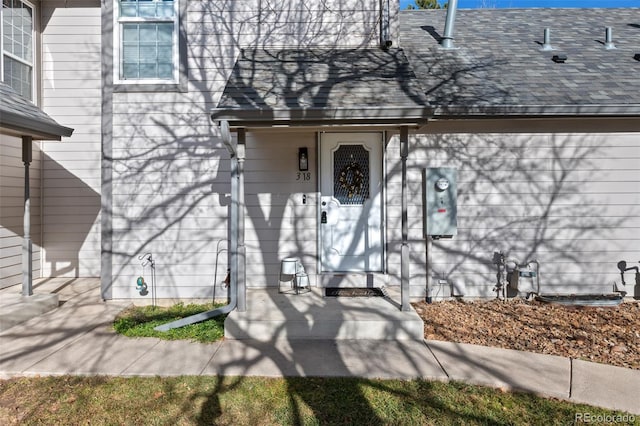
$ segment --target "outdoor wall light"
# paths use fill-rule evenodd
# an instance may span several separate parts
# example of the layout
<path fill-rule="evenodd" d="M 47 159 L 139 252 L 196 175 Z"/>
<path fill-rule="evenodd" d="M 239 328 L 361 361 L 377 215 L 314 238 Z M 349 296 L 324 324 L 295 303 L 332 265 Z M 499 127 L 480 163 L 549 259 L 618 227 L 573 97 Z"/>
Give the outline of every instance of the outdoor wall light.
<path fill-rule="evenodd" d="M 299 167 L 299 171 L 308 171 L 309 167 L 308 156 L 308 149 L 305 147 L 301 147 L 300 149 L 299 147 L 298 157 Z"/>

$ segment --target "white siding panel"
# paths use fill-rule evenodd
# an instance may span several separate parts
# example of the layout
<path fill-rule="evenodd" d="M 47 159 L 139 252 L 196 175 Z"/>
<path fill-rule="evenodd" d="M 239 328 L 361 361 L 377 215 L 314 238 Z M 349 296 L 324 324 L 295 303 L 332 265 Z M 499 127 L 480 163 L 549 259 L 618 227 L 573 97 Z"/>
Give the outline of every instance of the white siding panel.
<path fill-rule="evenodd" d="M 537 258 L 541 264 L 541 291 L 545 293 L 611 293 L 613 283 L 620 280 L 617 261 L 635 262 L 640 256 L 640 174 L 640 137 L 636 134 L 613 134 L 511 135 L 425 135 L 412 138 L 411 145 L 409 181 L 410 196 L 409 219 L 411 246 L 411 275 L 418 278 L 412 281 L 412 294 L 424 294 L 427 279 L 426 252 L 421 241 L 422 225 L 422 167 L 455 166 L 458 170 L 458 235 L 449 240 L 429 241 L 429 274 L 431 280 L 446 279 L 450 283 L 457 281 L 466 284 L 467 296 L 495 296 L 492 289 L 496 282 L 496 267 L 492 263 L 493 252 L 500 250 L 522 261 Z M 393 275 L 399 272 L 400 207 L 398 165 L 394 157 L 388 157 L 388 202 L 389 270 Z M 395 152 L 398 141 L 394 136 L 387 152 Z"/>
<path fill-rule="evenodd" d="M 157 299 L 182 300 L 189 299 L 210 300 L 215 296 L 216 299 L 226 299 L 228 294 L 228 290 L 224 288 L 219 281 L 224 280 L 224 275 L 220 275 L 216 287 L 216 291 L 214 295 L 212 282 L 206 282 L 198 281 L 203 284 L 199 286 L 188 284 L 196 282 L 200 277 L 190 275 L 177 277 L 168 276 L 161 281 L 159 277 L 157 280 L 156 295 Z M 132 300 L 136 303 L 151 303 L 151 292 L 145 296 L 141 296 L 136 290 L 136 281 L 139 275 L 125 276 L 123 275 L 120 281 L 130 283 L 129 285 L 118 285 L 114 286 L 113 291 L 117 296 L 113 299 L 121 299 Z M 145 278 L 150 290 L 152 283 L 148 275 Z"/>
<path fill-rule="evenodd" d="M 114 205 L 119 209 L 113 220 L 115 245 L 120 255 L 114 257 L 114 298 L 121 298 L 130 293 L 128 282 L 140 267 L 139 255 L 151 251 L 158 264 L 163 263 L 162 278 L 168 287 L 157 292 L 171 298 L 172 293 L 184 295 L 189 281 L 202 282 L 203 288 L 194 287 L 192 297 L 210 292 L 217 263 L 218 276 L 226 269 L 226 241 L 228 237 L 229 191 L 229 157 L 223 150 L 212 149 L 209 141 L 188 144 L 189 149 L 166 138 L 147 140 L 143 152 L 138 146 L 130 150 L 120 145 L 113 155 L 118 159 L 114 165 L 120 179 L 114 185 Z M 315 164 L 315 133 L 308 132 L 299 134 L 277 135 L 248 133 L 245 184 L 246 209 L 247 279 L 249 286 L 276 286 L 280 259 L 294 255 L 313 260 L 316 254 L 316 226 L 315 177 L 310 181 L 297 181 L 297 146 L 307 146 L 311 155 L 310 164 Z M 279 152 L 291 161 L 272 161 L 274 152 Z M 302 194 L 308 194 L 308 203 L 302 206 Z M 307 270 L 315 270 L 315 264 L 307 264 Z M 259 171 L 254 171 L 252 166 L 260 164 Z M 160 144 L 158 149 L 153 149 L 154 143 Z M 144 173 L 136 172 L 148 168 Z"/>
<path fill-rule="evenodd" d="M 61 53 L 57 53 L 54 61 L 50 54 L 42 62 L 42 70 L 47 73 L 46 76 L 56 78 L 58 73 L 65 73 L 69 71 L 85 71 L 95 73 L 100 73 L 100 67 L 91 62 L 75 62 L 68 56 Z"/>
<path fill-rule="evenodd" d="M 6 186 L 1 192 L 1 194 L 8 197 L 1 207 L 16 206 L 24 206 L 24 184 L 20 186 Z M 39 206 L 40 189 L 39 188 L 40 183 L 39 179 L 30 179 L 30 195 L 32 199 L 31 201 L 32 205 Z M 24 165 L 20 170 L 24 175 Z M 29 174 L 32 174 L 31 168 Z M 22 178 L 23 182 L 24 182 L 24 178 Z"/>
<path fill-rule="evenodd" d="M 299 3 L 286 0 L 274 2 L 268 7 L 256 0 L 246 2 L 190 2 L 188 16 L 190 34 L 195 34 L 202 45 L 207 45 L 206 40 L 214 34 L 218 40 L 216 45 L 221 51 L 232 50 L 238 46 L 332 46 L 371 46 L 377 43 L 379 32 L 379 2 L 367 2 L 355 1 L 343 2 L 333 1 L 313 2 L 300 7 Z M 218 58 L 226 56 L 218 52 L 213 57 Z"/>
<path fill-rule="evenodd" d="M 100 276 L 100 163 L 101 83 L 100 77 L 101 61 L 101 20 L 100 2 L 96 0 L 46 1 L 42 12 L 45 25 L 42 30 L 43 54 L 43 109 L 61 124 L 75 129 L 73 135 L 58 144 L 46 143 L 43 169 L 45 186 L 43 208 L 45 212 L 43 270 L 47 276 Z"/>
<path fill-rule="evenodd" d="M 93 16 L 89 17 L 83 17 L 82 25 L 78 25 L 76 21 L 71 25 L 60 25 L 63 21 L 62 17 L 56 21 L 58 25 L 53 26 L 47 30 L 48 43 L 54 37 L 64 37 L 59 40 L 63 44 L 69 40 L 69 36 L 83 37 L 90 34 L 93 35 L 100 35 L 100 19 Z M 52 12 L 50 9 L 48 13 Z"/>

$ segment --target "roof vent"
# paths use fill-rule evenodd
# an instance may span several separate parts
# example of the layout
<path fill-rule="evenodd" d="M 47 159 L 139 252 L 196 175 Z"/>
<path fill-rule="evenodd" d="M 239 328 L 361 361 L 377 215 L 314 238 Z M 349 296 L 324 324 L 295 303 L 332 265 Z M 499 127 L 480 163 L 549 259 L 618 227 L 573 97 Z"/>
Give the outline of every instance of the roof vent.
<path fill-rule="evenodd" d="M 552 60 L 556 63 L 565 63 L 565 62 L 567 59 L 568 58 L 566 54 L 557 54 L 552 57 Z"/>
<path fill-rule="evenodd" d="M 540 50 L 545 51 L 549 51 L 554 50 L 550 42 L 550 29 L 545 27 L 544 32 L 544 37 L 543 44 Z"/>
<path fill-rule="evenodd" d="M 457 0 L 449 0 L 446 17 L 444 32 L 441 43 L 442 48 L 447 49 L 454 49 L 453 38 L 453 33 L 456 14 L 457 8 Z"/>
<path fill-rule="evenodd" d="M 615 45 L 612 40 L 612 28 L 610 27 L 606 27 L 605 36 L 605 48 L 608 50 L 612 49 L 616 49 Z"/>
<path fill-rule="evenodd" d="M 640 53 L 636 53 L 633 58 L 637 61 L 640 61 Z"/>

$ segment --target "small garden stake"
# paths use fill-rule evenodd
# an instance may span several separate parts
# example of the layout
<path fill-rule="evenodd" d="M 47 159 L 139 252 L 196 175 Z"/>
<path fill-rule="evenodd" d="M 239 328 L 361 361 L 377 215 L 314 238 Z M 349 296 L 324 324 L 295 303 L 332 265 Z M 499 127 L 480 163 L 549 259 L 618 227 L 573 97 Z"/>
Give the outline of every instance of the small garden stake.
<path fill-rule="evenodd" d="M 148 293 L 147 285 L 143 276 L 144 274 L 144 268 L 149 264 L 151 271 L 151 286 L 152 306 L 156 307 L 156 291 L 155 266 L 155 262 L 152 257 L 152 253 L 147 253 L 138 257 L 138 259 L 142 261 L 141 263 L 142 269 L 142 275 L 138 277 L 137 282 L 136 288 L 142 296 L 146 296 Z"/>

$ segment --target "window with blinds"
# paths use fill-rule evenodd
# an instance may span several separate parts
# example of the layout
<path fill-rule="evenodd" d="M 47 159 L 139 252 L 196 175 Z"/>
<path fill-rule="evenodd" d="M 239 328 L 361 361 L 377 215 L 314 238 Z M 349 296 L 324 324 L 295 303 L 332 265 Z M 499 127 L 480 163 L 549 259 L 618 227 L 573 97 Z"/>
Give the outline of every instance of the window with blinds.
<path fill-rule="evenodd" d="M 125 81 L 164 82 L 177 82 L 178 66 L 178 17 L 177 0 L 117 0 L 118 4 L 119 46 L 119 80 Z"/>
<path fill-rule="evenodd" d="M 33 81 L 34 55 L 33 51 L 34 15 L 34 7 L 27 3 L 19 0 L 3 0 L 2 9 L 2 34 L 1 41 L 2 61 L 1 65 L 2 71 L 2 80 L 18 93 L 29 100 L 33 100 Z"/>

